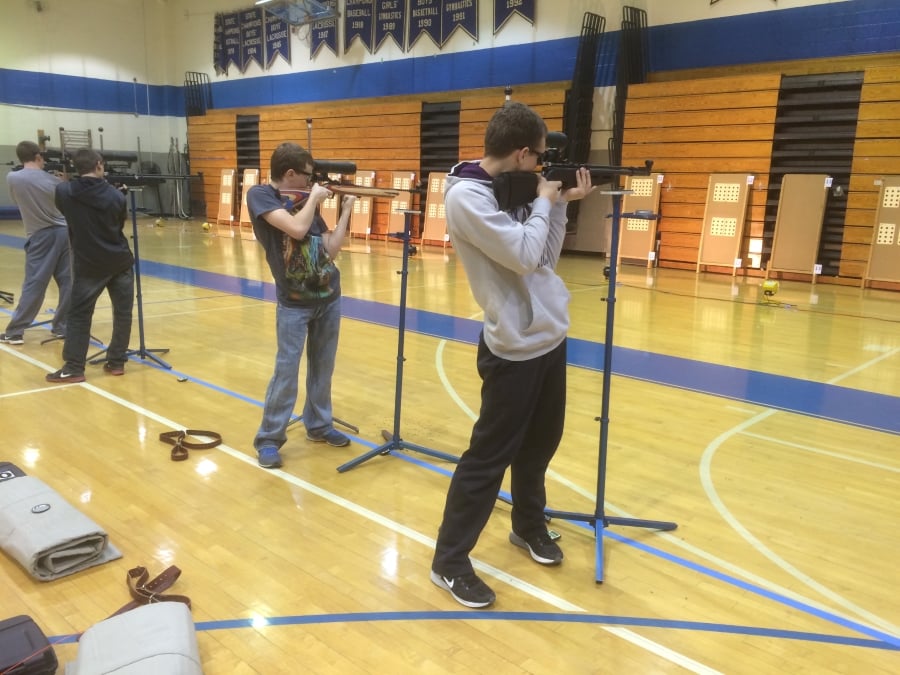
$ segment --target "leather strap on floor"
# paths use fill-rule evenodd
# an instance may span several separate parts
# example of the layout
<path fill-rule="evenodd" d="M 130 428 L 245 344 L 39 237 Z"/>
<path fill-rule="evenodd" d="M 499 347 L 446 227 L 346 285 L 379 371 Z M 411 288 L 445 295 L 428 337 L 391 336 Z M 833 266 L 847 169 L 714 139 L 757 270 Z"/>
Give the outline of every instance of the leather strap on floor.
<path fill-rule="evenodd" d="M 160 602 L 181 602 L 190 608 L 191 602 L 187 596 L 174 594 L 163 594 L 163 592 L 172 586 L 181 574 L 181 569 L 174 565 L 167 568 L 150 581 L 148 571 L 143 565 L 128 570 L 126 581 L 132 600 L 110 616 L 118 615 L 142 605 Z"/>
<path fill-rule="evenodd" d="M 186 430 L 172 431 L 160 433 L 159 440 L 174 446 L 171 452 L 171 457 L 172 461 L 182 461 L 188 459 L 188 449 L 198 450 L 215 448 L 222 443 L 222 436 L 218 433 L 213 431 L 188 429 Z M 209 442 L 193 442 L 185 440 L 187 436 L 211 438 Z"/>

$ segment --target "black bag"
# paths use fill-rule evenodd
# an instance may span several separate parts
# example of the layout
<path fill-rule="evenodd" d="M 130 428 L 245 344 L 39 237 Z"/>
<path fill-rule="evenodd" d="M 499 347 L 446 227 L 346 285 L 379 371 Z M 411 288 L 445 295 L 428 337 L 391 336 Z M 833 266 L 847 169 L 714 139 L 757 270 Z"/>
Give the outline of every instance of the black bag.
<path fill-rule="evenodd" d="M 27 475 L 20 468 L 10 462 L 2 461 L 4 462 L 0 462 L 0 482 L 17 477 L 21 477 Z"/>
<path fill-rule="evenodd" d="M 9 675 L 54 675 L 59 665 L 55 652 L 43 632 L 31 618 L 23 615 L 0 621 L 0 672 Z"/>

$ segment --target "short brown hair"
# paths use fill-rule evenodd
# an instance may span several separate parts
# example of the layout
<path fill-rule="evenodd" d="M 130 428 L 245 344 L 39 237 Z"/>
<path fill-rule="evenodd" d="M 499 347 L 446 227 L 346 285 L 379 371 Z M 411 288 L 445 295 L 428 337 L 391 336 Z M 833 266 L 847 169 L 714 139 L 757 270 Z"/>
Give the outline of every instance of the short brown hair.
<path fill-rule="evenodd" d="M 296 172 L 305 172 L 307 166 L 314 167 L 314 162 L 310 152 L 295 143 L 290 142 L 286 142 L 279 145 L 273 152 L 271 159 L 270 167 L 272 179 L 277 181 L 282 179 L 287 171 L 292 169 Z"/>
<path fill-rule="evenodd" d="M 23 163 L 35 161 L 37 157 L 41 154 L 41 150 L 37 143 L 25 140 L 18 143 L 16 147 L 16 155 L 20 162 Z"/>
<path fill-rule="evenodd" d="M 534 150 L 544 143 L 548 130 L 545 122 L 536 112 L 523 103 L 511 101 L 495 112 L 488 124 L 485 134 L 484 147 L 485 155 L 493 157 L 504 157 L 521 148 L 528 147 Z"/>
<path fill-rule="evenodd" d="M 76 151 L 73 157 L 73 162 L 76 172 L 80 175 L 88 174 L 93 172 L 98 162 L 103 162 L 103 157 L 98 152 L 90 148 L 81 148 Z"/>

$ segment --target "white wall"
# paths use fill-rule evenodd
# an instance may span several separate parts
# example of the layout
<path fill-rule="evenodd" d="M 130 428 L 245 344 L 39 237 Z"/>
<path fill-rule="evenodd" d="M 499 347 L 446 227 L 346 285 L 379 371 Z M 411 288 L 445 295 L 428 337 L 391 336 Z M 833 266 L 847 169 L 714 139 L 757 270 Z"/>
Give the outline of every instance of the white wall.
<path fill-rule="evenodd" d="M 535 25 L 514 15 L 497 34 L 493 35 L 493 1 L 482 0 L 479 9 L 478 42 L 459 28 L 441 50 L 425 34 L 419 38 L 410 52 L 404 52 L 389 38 L 375 54 L 371 54 L 356 40 L 345 54 L 341 43 L 338 57 L 324 47 L 310 60 L 309 27 L 295 28 L 292 40 L 292 64 L 286 64 L 281 58 L 271 69 L 264 71 L 253 63 L 243 76 L 232 69 L 228 76 L 215 74 L 212 64 L 213 19 L 216 13 L 239 10 L 252 6 L 252 0 L 170 0 L 167 4 L 173 61 L 178 70 L 169 74 L 172 82 L 181 82 L 185 70 L 207 73 L 213 82 L 242 77 L 254 77 L 332 68 L 402 59 L 425 57 L 475 49 L 484 49 L 578 36 L 580 32 L 584 13 L 589 11 L 606 17 L 608 31 L 617 30 L 621 21 L 623 5 L 645 8 L 647 0 L 537 0 Z M 343 31 L 340 27 L 338 38 L 343 41 Z"/>
<path fill-rule="evenodd" d="M 110 113 L 0 104 L 0 146 L 13 146 L 22 139 L 36 140 L 37 129 L 44 129 L 51 137 L 50 145 L 59 146 L 58 129 L 91 130 L 99 148 L 99 128 L 103 128 L 104 148 L 136 151 L 139 137 L 143 151 L 166 154 L 172 136 L 184 138 L 186 126 L 182 119 L 148 116 L 147 85 L 169 84 L 170 54 L 165 16 L 167 0 L 3 0 L 3 19 L 0 23 L 0 64 L 9 69 L 130 82 L 134 88 L 134 110 Z"/>

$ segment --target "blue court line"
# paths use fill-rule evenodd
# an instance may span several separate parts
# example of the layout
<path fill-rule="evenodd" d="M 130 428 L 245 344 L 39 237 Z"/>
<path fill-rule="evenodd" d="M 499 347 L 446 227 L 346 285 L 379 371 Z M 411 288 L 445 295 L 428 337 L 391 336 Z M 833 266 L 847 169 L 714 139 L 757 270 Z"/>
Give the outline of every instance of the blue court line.
<path fill-rule="evenodd" d="M 795 378 L 616 346 L 613 361 L 613 373 L 621 376 L 865 428 L 900 435 L 900 397 L 893 396 Z M 275 284 L 152 261 L 140 261 L 141 273 L 173 282 L 266 301 L 275 301 Z M 427 311 L 407 308 L 405 329 L 415 333 L 468 344 L 477 344 L 482 322 Z M 391 328 L 399 326 L 399 308 L 393 305 L 343 296 L 342 313 L 345 317 Z M 605 345 L 598 342 L 568 338 L 568 364 L 602 372 Z M 23 238 L 0 234 L 0 245 L 21 247 Z"/>
<path fill-rule="evenodd" d="M 616 346 L 614 351 L 613 372 L 621 376 L 853 425 L 894 434 L 900 434 L 900 397 L 891 396 L 844 387 Z M 167 280 L 268 301 L 275 300 L 274 284 L 154 262 L 141 262 L 142 272 Z M 407 308 L 406 330 L 424 335 L 470 344 L 477 344 L 482 322 L 427 311 Z M 344 296 L 342 300 L 342 312 L 345 317 L 391 328 L 399 326 L 399 308 L 393 305 Z M 602 372 L 605 345 L 598 342 L 568 338 L 568 364 Z"/>
<path fill-rule="evenodd" d="M 885 648 L 900 650 L 900 638 L 815 607 L 806 603 L 724 573 L 707 566 L 611 531 L 605 526 L 602 530 L 603 536 L 638 549 L 644 552 L 698 573 L 711 577 L 791 608 L 874 638 Z M 415 456 L 397 452 L 389 452 L 391 456 L 448 477 L 452 477 L 452 470 Z M 579 521 L 568 521 L 593 533 L 596 529 L 590 523 Z M 501 490 L 499 496 L 511 502 L 511 494 Z M 548 507 L 549 511 L 558 510 Z"/>
<path fill-rule="evenodd" d="M 599 616 L 595 621 L 583 620 L 586 615 L 575 615 L 580 622 L 607 623 L 618 625 L 630 625 L 702 629 L 741 633 L 749 635 L 762 635 L 792 639 L 802 639 L 896 650 L 900 650 L 900 639 L 890 635 L 768 590 L 626 537 L 613 533 L 604 527 L 603 535 L 672 562 L 791 607 L 858 632 L 876 637 L 876 641 L 782 630 L 663 620 L 635 619 Z M 144 362 L 158 370 L 183 377 L 214 390 L 260 407 L 261 402 L 200 379 L 193 378 L 182 372 L 164 368 L 151 361 Z M 344 620 L 379 620 L 374 618 L 343 619 L 331 617 L 373 617 L 367 614 L 341 615 L 324 615 L 319 621 L 307 621 L 305 617 L 289 617 L 283 623 L 323 623 Z M 365 317 L 375 304 L 399 318 L 399 309 L 393 306 L 347 298 L 351 302 L 362 303 L 362 312 L 358 320 L 368 321 L 373 317 Z M 419 465 L 449 477 L 452 472 L 423 460 L 400 453 L 390 452 L 393 456 Z M 242 288 L 252 289 L 250 297 L 269 300 L 263 287 L 269 286 L 274 299 L 274 286 L 263 282 L 253 282 L 249 284 L 238 284 Z M 435 614 L 433 618 L 444 619 L 454 612 L 420 613 L 400 613 L 394 620 L 411 620 L 428 618 L 425 614 Z M 199 630 L 214 629 L 220 624 L 224 627 L 244 627 L 243 623 L 252 621 L 239 619 L 208 623 L 213 627 L 203 628 L 204 624 L 196 624 Z M 473 614 L 462 612 L 460 617 L 503 618 L 501 613 L 481 612 Z M 233 282 L 236 278 L 201 271 L 200 276 L 209 282 L 210 276 L 222 277 Z M 480 323 L 434 315 L 455 322 L 472 323 L 480 330 Z M 373 448 L 378 445 L 364 439 L 353 437 L 360 444 Z M 555 619 L 533 619 L 531 614 L 521 613 L 521 618 L 529 620 L 570 620 L 565 618 Z M 76 640 L 77 636 L 63 636 L 55 642 L 62 643 Z M 384 315 L 376 309 L 379 319 L 370 322 L 391 326 L 383 320 Z M 588 523 L 577 522 L 578 525 L 593 532 L 594 528 Z M 269 624 L 277 624 L 279 619 L 266 619 Z M 187 272 L 196 272 L 185 268 L 175 268 Z M 539 615 L 565 617 L 574 615 Z M 428 312 L 418 312 L 423 315 L 433 314 Z M 430 335 L 435 333 L 420 331 Z M 236 622 L 234 626 L 226 625 Z"/>
<path fill-rule="evenodd" d="M 282 616 L 263 619 L 238 619 L 194 622 L 197 631 L 231 630 L 252 628 L 256 629 L 268 626 L 284 626 L 364 623 L 398 621 L 520 621 L 554 623 L 569 623 L 675 629 L 793 640 L 894 651 L 900 651 L 900 648 L 877 641 L 838 635 L 713 623 L 605 615 L 506 611 L 455 611 L 442 611 L 369 612 Z M 81 635 L 69 634 L 49 638 L 52 644 L 67 644 L 76 642 Z"/>

